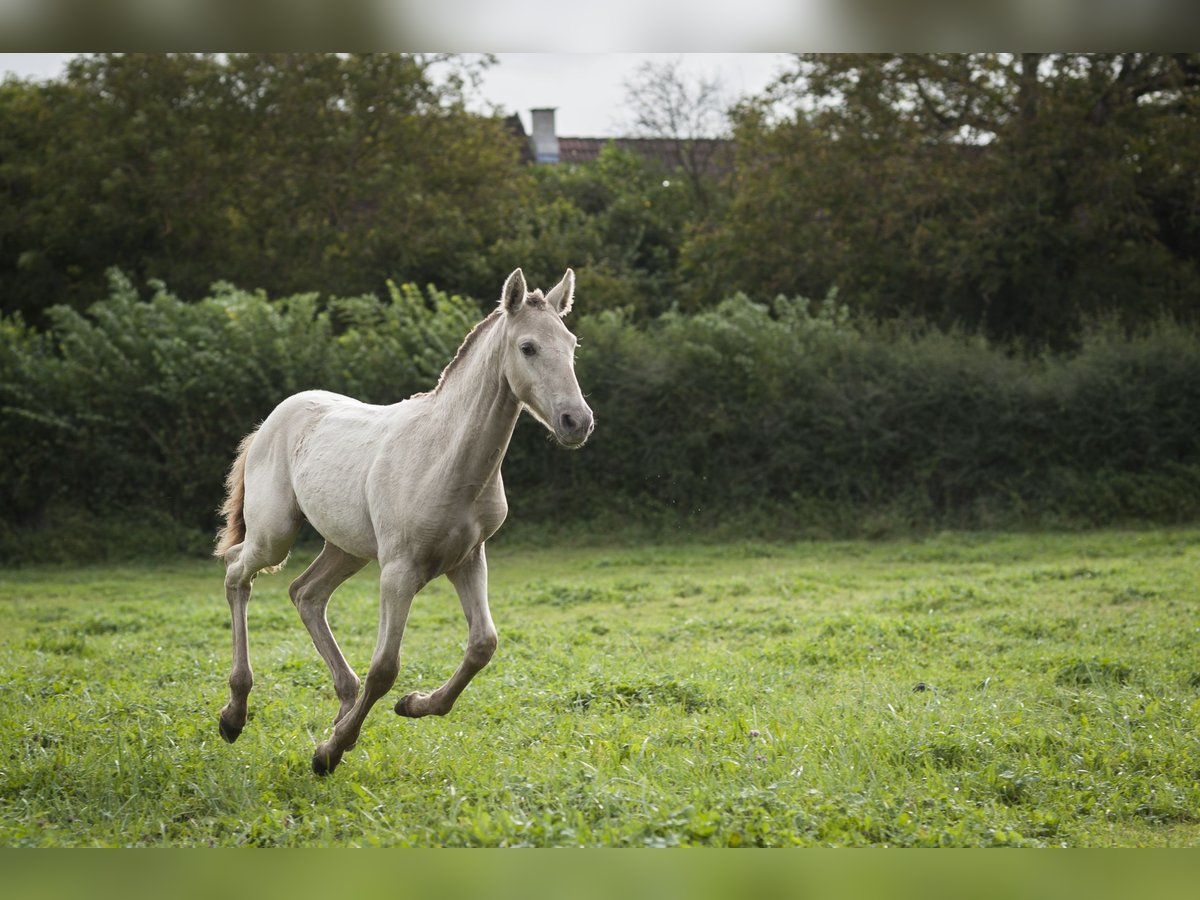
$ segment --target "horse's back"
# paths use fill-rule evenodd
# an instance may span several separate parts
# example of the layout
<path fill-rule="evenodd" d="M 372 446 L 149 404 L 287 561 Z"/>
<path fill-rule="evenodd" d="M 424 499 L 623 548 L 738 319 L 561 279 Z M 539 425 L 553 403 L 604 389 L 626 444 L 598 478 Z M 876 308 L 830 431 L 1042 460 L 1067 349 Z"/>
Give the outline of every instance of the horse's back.
<path fill-rule="evenodd" d="M 291 395 L 279 403 L 264 422 L 260 431 L 269 430 L 291 431 L 298 427 L 302 428 L 313 424 L 333 413 L 345 410 L 364 409 L 378 409 L 353 398 L 325 390 L 308 390 Z"/>

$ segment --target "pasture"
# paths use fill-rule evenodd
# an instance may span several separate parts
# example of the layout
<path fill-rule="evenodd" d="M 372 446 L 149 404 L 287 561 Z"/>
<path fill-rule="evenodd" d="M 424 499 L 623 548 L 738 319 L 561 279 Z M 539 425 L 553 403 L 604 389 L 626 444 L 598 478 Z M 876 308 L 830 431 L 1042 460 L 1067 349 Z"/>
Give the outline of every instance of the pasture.
<path fill-rule="evenodd" d="M 249 612 L 249 654 L 256 678 L 245 733 L 230 747 L 217 734 L 217 714 L 227 695 L 231 632 L 218 561 L 80 568 L 28 568 L 0 573 L 0 846 L 517 846 L 1174 846 L 1200 843 L 1200 530 L 1161 529 L 1063 534 L 950 534 L 881 542 L 697 543 L 558 547 L 500 538 L 489 544 L 492 607 L 500 649 L 447 718 L 402 719 L 390 711 L 402 693 L 438 686 L 460 661 L 467 631 L 457 599 L 444 578 L 418 594 L 408 623 L 397 684 L 367 720 L 356 748 L 323 780 L 309 769 L 314 744 L 327 736 L 337 702 L 326 670 L 286 594 L 310 556 L 298 552 L 281 575 L 260 576 Z M 363 676 L 376 637 L 378 568 L 371 566 L 335 593 L 328 617 L 351 665 Z"/>

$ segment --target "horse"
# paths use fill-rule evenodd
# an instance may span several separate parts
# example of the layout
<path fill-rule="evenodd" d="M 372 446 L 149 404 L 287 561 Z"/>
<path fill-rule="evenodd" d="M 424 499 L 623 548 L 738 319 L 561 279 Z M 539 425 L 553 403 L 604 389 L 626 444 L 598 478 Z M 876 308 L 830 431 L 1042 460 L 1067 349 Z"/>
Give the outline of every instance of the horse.
<path fill-rule="evenodd" d="M 284 400 L 241 443 L 228 476 L 215 554 L 225 562 L 225 591 L 232 618 L 233 649 L 228 701 L 218 716 L 222 739 L 232 744 L 244 729 L 253 679 L 247 649 L 247 608 L 256 574 L 282 569 L 303 519 L 308 521 L 326 542 L 318 557 L 289 587 L 290 597 L 330 673 L 340 705 L 330 736 L 316 747 L 311 764 L 316 775 L 328 775 L 355 744 L 371 707 L 391 690 L 398 676 L 400 647 L 412 600 L 421 588 L 443 573 L 456 590 L 469 632 L 463 660 L 447 681 L 431 693 L 412 691 L 396 702 L 395 713 L 411 718 L 447 714 L 465 687 L 493 656 L 498 638 L 488 605 L 485 543 L 504 523 L 508 507 L 500 469 L 521 411 L 528 410 L 564 448 L 581 448 L 593 431 L 594 417 L 581 392 L 573 367 L 577 340 L 562 320 L 573 306 L 575 277 L 571 268 L 550 292 L 530 291 L 520 267 L 505 279 L 497 308 L 472 328 L 433 389 L 391 405 L 371 405 L 327 391 L 304 391 Z M 364 688 L 344 657 L 324 615 L 333 590 L 374 559 L 380 564 L 380 612 L 378 634 Z"/>

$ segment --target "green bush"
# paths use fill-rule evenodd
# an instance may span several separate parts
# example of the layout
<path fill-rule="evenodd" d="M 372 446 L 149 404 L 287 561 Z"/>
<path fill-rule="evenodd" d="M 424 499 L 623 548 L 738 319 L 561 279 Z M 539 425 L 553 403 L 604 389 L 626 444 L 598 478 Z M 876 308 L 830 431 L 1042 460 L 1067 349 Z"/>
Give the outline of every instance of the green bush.
<path fill-rule="evenodd" d="M 583 456 L 553 463 L 544 442 L 515 447 L 506 470 L 514 511 L 524 507 L 539 517 L 601 516 L 618 506 L 631 518 L 670 512 L 672 518 L 707 528 L 738 520 L 757 530 L 869 535 L 917 527 L 978 527 L 1188 520 L 1200 511 L 1200 427 L 1191 411 L 1200 408 L 1200 336 L 1167 320 L 1131 337 L 1106 326 L 1092 330 L 1077 353 L 1024 359 L 977 337 L 928 329 L 869 326 L 853 322 L 832 297 L 822 304 L 779 298 L 770 308 L 737 295 L 713 310 L 689 316 L 673 314 L 637 328 L 613 313 L 581 321 L 580 379 L 597 414 L 597 431 Z"/>
<path fill-rule="evenodd" d="M 82 517 L 119 518 L 137 510 L 156 511 L 189 528 L 212 531 L 223 479 L 239 440 L 288 395 L 313 387 L 353 394 L 374 402 L 392 402 L 431 385 L 477 315 L 473 302 L 431 289 L 424 295 L 414 286 L 391 287 L 387 302 L 371 296 L 320 301 L 313 293 L 274 300 L 224 284 L 215 284 L 212 296 L 198 303 L 184 303 L 157 284 L 150 300 L 141 300 L 126 277 L 113 272 L 110 295 L 82 314 L 64 306 L 51 309 L 51 330 L 37 335 L 16 317 L 3 320 L 0 330 L 0 427 L 7 466 L 0 486 L 1 518 L 14 530 L 44 525 L 49 509 L 72 509 L 79 515 L 51 516 L 52 522 L 80 522 Z"/>
<path fill-rule="evenodd" d="M 504 469 L 513 520 L 522 528 L 593 535 L 599 530 L 666 534 L 685 528 L 779 536 L 878 535 L 915 528 L 1106 524 L 1123 521 L 1177 522 L 1196 518 L 1200 504 L 1200 335 L 1166 320 L 1132 337 L 1098 324 L 1074 353 L 1027 358 L 996 348 L 981 338 L 918 327 L 872 326 L 856 322 L 836 300 L 777 299 L 768 307 L 736 294 L 712 310 L 643 320 L 616 309 L 572 320 L 581 340 L 578 374 L 599 423 L 589 446 L 579 453 L 563 453 L 530 421 L 518 428 Z M 391 286 L 388 297 L 321 298 L 304 294 L 275 300 L 219 283 L 201 303 L 182 303 L 159 284 L 142 300 L 126 278 L 113 274 L 111 294 L 84 314 L 58 307 L 42 334 L 15 318 L 0 319 L 0 443 L 6 462 L 0 484 L 0 556 L 9 561 L 34 557 L 28 535 L 49 527 L 64 557 L 113 552 L 98 522 L 176 522 L 180 532 L 157 526 L 163 549 L 195 546 L 189 535 L 212 532 L 226 470 L 239 439 L 285 397 L 301 389 L 324 388 L 381 404 L 432 386 L 479 314 L 475 302 L 430 289 Z"/>

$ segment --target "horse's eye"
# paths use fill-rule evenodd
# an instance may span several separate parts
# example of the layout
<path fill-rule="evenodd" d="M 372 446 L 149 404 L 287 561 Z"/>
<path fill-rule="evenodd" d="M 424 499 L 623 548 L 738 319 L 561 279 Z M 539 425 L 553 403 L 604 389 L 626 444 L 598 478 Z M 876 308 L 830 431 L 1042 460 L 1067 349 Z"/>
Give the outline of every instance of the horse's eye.
<path fill-rule="evenodd" d="M 523 355 L 530 358 L 536 354 L 537 350 L 536 346 L 532 342 L 527 342 L 520 345 L 520 349 Z"/>

